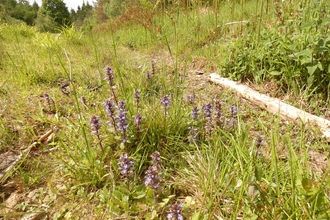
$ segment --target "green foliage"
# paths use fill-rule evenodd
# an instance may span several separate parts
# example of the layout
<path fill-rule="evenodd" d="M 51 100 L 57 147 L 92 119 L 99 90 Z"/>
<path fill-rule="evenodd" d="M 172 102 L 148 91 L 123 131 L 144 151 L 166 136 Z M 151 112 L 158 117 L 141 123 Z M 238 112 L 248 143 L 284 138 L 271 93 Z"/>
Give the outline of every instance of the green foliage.
<path fill-rule="evenodd" d="M 38 7 L 39 6 L 35 7 L 36 3 L 35 4 L 31 6 L 28 1 L 22 1 L 8 0 L 4 1 L 0 1 L 0 21 L 2 20 L 6 20 L 7 22 L 11 21 L 9 17 L 14 18 L 18 20 L 24 21 L 26 24 L 30 25 L 34 25 L 34 22 L 37 16 Z"/>
<path fill-rule="evenodd" d="M 301 14 L 297 15 L 294 20 L 287 20 L 285 24 L 277 26 L 276 28 L 264 28 L 259 35 L 251 31 L 248 35 L 232 44 L 230 48 L 231 54 L 229 58 L 223 66 L 223 74 L 234 79 L 250 80 L 261 83 L 265 80 L 278 82 L 284 91 L 293 90 L 297 95 L 301 91 L 305 91 L 310 96 L 316 93 L 322 93 L 324 98 L 328 98 L 330 78 L 328 77 L 330 69 L 330 61 L 329 57 L 330 47 L 330 39 L 328 36 L 328 26 L 330 18 L 325 12 L 325 9 L 330 7 L 328 3 L 324 3 L 316 6 L 312 2 L 310 7 L 316 7 L 312 14 L 308 9 Z"/>
<path fill-rule="evenodd" d="M 39 31 L 44 32 L 55 32 L 56 28 L 58 28 L 57 24 L 54 19 L 45 9 L 44 7 L 41 7 L 38 12 L 38 15 L 36 21 L 36 27 Z"/>
<path fill-rule="evenodd" d="M 30 25 L 34 25 L 34 22 L 37 17 L 37 11 L 39 10 L 30 5 L 29 4 L 27 1 L 20 1 L 11 13 L 11 16 L 17 19 L 22 20 L 27 24 Z"/>
<path fill-rule="evenodd" d="M 75 26 L 74 24 L 70 26 L 63 26 L 60 31 L 61 33 L 62 39 L 63 37 L 65 41 L 70 44 L 81 44 L 81 39 L 83 35 L 83 32 L 81 31 L 76 31 Z"/>
<path fill-rule="evenodd" d="M 70 25 L 71 23 L 70 14 L 63 0 L 43 0 L 42 5 L 38 11 L 38 16 L 36 20 L 36 26 L 40 31 L 47 32 L 47 31 L 52 32 L 56 32 L 57 28 L 59 28 L 62 26 Z"/>
<path fill-rule="evenodd" d="M 78 6 L 77 11 L 75 11 L 72 9 L 70 13 L 71 17 L 71 20 L 74 24 L 76 28 L 84 27 L 88 26 L 88 24 L 93 17 L 93 6 L 90 5 L 88 1 L 87 4 L 84 1 L 82 7 Z"/>

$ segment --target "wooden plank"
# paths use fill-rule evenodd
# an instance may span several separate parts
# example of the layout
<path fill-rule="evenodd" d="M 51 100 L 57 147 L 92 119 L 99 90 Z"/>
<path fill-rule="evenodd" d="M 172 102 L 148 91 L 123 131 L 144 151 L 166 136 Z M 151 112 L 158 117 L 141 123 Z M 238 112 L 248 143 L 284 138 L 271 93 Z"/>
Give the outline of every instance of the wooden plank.
<path fill-rule="evenodd" d="M 301 121 L 305 124 L 315 124 L 319 126 L 322 133 L 323 133 L 324 137 L 330 140 L 330 121 L 326 119 L 319 117 L 287 104 L 280 100 L 279 99 L 270 97 L 264 94 L 262 94 L 252 89 L 245 85 L 240 84 L 234 81 L 221 77 L 215 73 L 211 73 L 209 80 L 224 87 L 234 90 L 240 95 L 254 104 L 268 111 L 273 114 L 281 116 L 283 119 L 288 120 L 295 122 Z"/>

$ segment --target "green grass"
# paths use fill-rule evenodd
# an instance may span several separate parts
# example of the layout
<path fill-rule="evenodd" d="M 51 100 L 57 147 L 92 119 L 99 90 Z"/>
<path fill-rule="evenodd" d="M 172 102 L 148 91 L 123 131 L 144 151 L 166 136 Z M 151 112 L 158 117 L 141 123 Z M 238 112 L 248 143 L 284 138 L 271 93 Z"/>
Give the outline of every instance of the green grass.
<path fill-rule="evenodd" d="M 101 24 L 98 31 L 83 33 L 66 26 L 60 34 L 39 33 L 33 28 L 20 25 L 0 25 L 0 40 L 0 152 L 21 151 L 52 128 L 55 132 L 51 139 L 31 150 L 5 182 L 0 179 L 1 185 L 14 180 L 24 199 L 8 212 L 0 213 L 5 219 L 37 212 L 45 212 L 50 219 L 166 219 L 174 204 L 182 204 L 181 213 L 188 219 L 329 219 L 329 183 L 328 162 L 321 158 L 328 155 L 329 146 L 317 129 L 284 121 L 257 108 L 231 92 L 206 82 L 208 72 L 213 71 L 239 78 L 233 70 L 238 70 L 253 82 L 263 83 L 264 78 L 259 76 L 259 72 L 250 72 L 237 64 L 229 63 L 233 46 L 249 42 L 257 47 L 244 49 L 249 58 L 244 65 L 258 66 L 257 57 L 262 54 L 264 41 L 268 34 L 278 31 L 276 23 L 280 21 L 274 2 L 269 1 L 267 14 L 266 4 L 259 1 L 243 1 L 239 2 L 212 2 L 218 7 L 202 7 L 201 2 L 189 8 L 174 6 L 152 17 L 154 27 L 144 26 L 138 21 L 117 24 L 116 31 L 101 31 L 107 24 Z M 127 119 L 128 130 L 124 132 L 118 128 L 119 118 L 115 124 L 108 124 L 113 120 L 103 105 L 108 98 L 113 102 L 125 100 L 125 108 L 114 107 L 114 118 L 120 114 Z M 156 189 L 145 183 L 146 173 L 149 167 L 153 167 L 155 176 L 160 176 L 159 185 Z M 122 154 L 127 154 L 127 161 L 134 161 L 134 166 L 125 174 L 121 173 L 119 162 Z M 109 87 L 104 69 L 107 65 L 112 68 L 114 76 L 113 85 Z M 302 94 L 293 92 L 287 87 L 291 100 L 308 100 L 302 88 Z M 93 130 L 90 120 L 92 116 L 98 116 L 102 127 Z M 150 156 L 155 150 L 160 152 L 161 163 L 155 163 Z M 281 4 L 285 19 L 289 19 L 289 8 L 286 2 Z M 141 127 L 137 127 L 134 121 L 137 114 L 143 115 Z M 168 110 L 161 101 L 167 95 L 171 99 Z M 248 24 L 224 25 L 228 22 L 246 20 Z M 211 117 L 205 115 L 207 103 L 213 107 Z M 198 108 L 199 118 L 191 118 L 194 107 Z M 314 102 L 314 111 L 323 112 L 318 102 Z M 295 0 L 290 10 L 294 11 L 300 7 Z M 138 105 L 134 93 L 140 90 L 140 100 Z M 239 109 L 237 115 L 230 112 L 233 105 Z M 197 77 L 195 71 L 205 71 L 204 76 Z M 290 84 L 289 78 L 283 77 L 280 82 Z M 236 50 L 234 59 L 241 56 L 241 50 Z M 7 194 L 1 191 L 3 200 L 7 199 Z M 189 102 L 189 96 L 194 96 L 195 101 Z M 63 87 L 64 83 L 72 81 L 68 87 Z M 5 210 L 6 203 L 2 203 L 0 207 Z M 313 6 L 307 11 L 312 14 Z M 305 3 L 306 7 L 313 5 Z"/>

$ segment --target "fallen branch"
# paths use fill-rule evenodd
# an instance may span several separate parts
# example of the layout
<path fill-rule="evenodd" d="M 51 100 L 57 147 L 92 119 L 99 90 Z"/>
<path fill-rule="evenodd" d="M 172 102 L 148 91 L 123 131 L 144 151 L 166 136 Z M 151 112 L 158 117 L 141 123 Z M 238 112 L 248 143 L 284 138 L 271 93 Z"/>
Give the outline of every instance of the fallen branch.
<path fill-rule="evenodd" d="M 298 122 L 299 120 L 305 124 L 315 124 L 319 126 L 322 133 L 327 140 L 330 140 L 330 121 L 320 117 L 316 116 L 294 107 L 279 100 L 260 93 L 252 89 L 247 86 L 239 84 L 238 83 L 219 76 L 217 73 L 211 73 L 209 79 L 210 81 L 221 85 L 227 88 L 232 89 L 239 93 L 242 97 L 250 101 L 261 108 L 265 109 L 271 113 L 276 115 L 280 115 L 284 120 L 290 120 L 294 122 Z"/>
<path fill-rule="evenodd" d="M 18 163 L 26 158 L 32 148 L 37 146 L 40 143 L 45 143 L 46 140 L 53 134 L 54 130 L 49 130 L 36 141 L 35 141 L 29 146 L 25 149 L 18 153 L 12 152 L 10 151 L 0 155 L 1 162 L 0 163 L 0 183 L 3 183 L 7 179 L 9 175 L 8 176 L 9 171 L 13 170 L 13 169 Z"/>

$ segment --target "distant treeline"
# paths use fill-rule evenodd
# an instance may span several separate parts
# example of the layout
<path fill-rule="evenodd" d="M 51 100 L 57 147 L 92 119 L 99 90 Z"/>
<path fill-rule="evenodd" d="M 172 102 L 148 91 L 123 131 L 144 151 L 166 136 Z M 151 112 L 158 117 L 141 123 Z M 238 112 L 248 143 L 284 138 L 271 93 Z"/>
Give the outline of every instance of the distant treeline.
<path fill-rule="evenodd" d="M 42 0 L 42 4 L 40 7 L 35 1 L 32 5 L 26 0 L 0 0 L 0 23 L 6 23 L 10 24 L 25 23 L 31 26 L 35 26 L 41 31 L 56 32 L 60 27 L 65 26 L 69 26 L 73 24 L 77 27 L 82 27 L 84 24 L 84 22 L 92 18 L 94 7 L 88 3 L 83 2 L 82 6 L 78 6 L 77 10 L 73 10 L 69 11 L 65 3 L 61 0 Z"/>
<path fill-rule="evenodd" d="M 181 0 L 177 1 L 167 0 L 160 1 L 156 0 L 142 0 L 138 1 L 132 0 L 98 0 L 94 1 L 94 5 L 90 5 L 88 2 L 84 3 L 75 10 L 71 9 L 70 12 L 63 0 L 42 0 L 42 3 L 40 7 L 35 1 L 32 5 L 26 0 L 0 0 L 0 24 L 3 23 L 14 24 L 23 22 L 31 26 L 35 26 L 39 31 L 56 32 L 63 26 L 71 26 L 73 23 L 75 27 L 89 30 L 96 25 L 121 16 L 122 17 L 121 21 L 126 21 L 140 17 L 151 17 L 157 12 L 159 7 L 170 7 L 178 4 L 182 7 L 190 8 L 195 7 L 211 6 L 216 2 L 223 2 L 224 0 L 213 1 L 209 0 L 201 0 L 196 2 L 191 0 Z M 140 21 L 145 25 L 144 22 Z"/>

